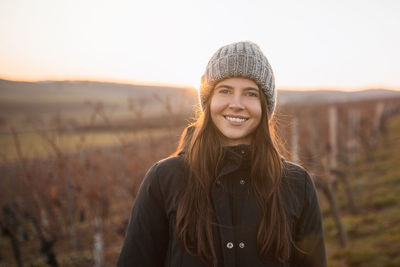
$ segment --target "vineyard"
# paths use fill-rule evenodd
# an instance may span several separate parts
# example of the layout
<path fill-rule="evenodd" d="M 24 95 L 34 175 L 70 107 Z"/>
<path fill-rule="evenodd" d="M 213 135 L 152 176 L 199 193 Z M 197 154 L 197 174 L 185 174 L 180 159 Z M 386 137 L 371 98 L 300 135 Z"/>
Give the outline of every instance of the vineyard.
<path fill-rule="evenodd" d="M 163 116 L 155 118 L 156 123 L 145 122 L 136 103 L 131 103 L 131 117 L 128 121 L 138 127 L 125 128 L 111 119 L 101 104 L 92 105 L 89 115 L 93 126 L 99 120 L 109 131 L 107 139 L 113 138 L 112 142 L 92 143 L 93 132 L 79 129 L 59 115 L 54 117 L 49 125 L 39 121 L 31 125 L 37 147 L 44 151 L 36 156 L 28 153 L 23 133 L 10 126 L 7 152 L 13 157 L 3 156 L 0 168 L 2 193 L 0 197 L 0 266 L 114 266 L 120 251 L 135 195 L 146 172 L 153 163 L 173 153 L 181 133 L 188 121 L 190 113 L 171 108 L 172 103 L 170 98 L 158 98 L 159 105 L 164 109 Z M 327 245 L 328 266 L 400 266 L 400 212 L 399 208 L 400 198 L 397 193 L 400 188 L 399 150 L 400 146 L 400 97 L 382 98 L 378 99 L 343 101 L 320 104 L 293 103 L 280 105 L 276 114 L 277 131 L 283 143 L 282 151 L 286 158 L 303 165 L 311 172 L 319 194 L 324 220 L 324 228 Z"/>

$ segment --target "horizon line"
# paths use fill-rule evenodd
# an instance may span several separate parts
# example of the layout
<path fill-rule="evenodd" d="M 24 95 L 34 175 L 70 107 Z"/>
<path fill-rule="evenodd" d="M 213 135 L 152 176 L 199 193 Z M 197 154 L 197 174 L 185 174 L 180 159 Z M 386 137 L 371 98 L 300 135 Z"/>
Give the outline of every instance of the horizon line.
<path fill-rule="evenodd" d="M 75 77 L 55 78 L 57 77 L 49 78 L 15 78 L 7 77 L 3 75 L 0 75 L 0 80 L 5 80 L 15 82 L 28 82 L 37 83 L 44 82 L 42 83 L 49 82 L 88 82 L 107 83 L 133 85 L 153 86 L 160 87 L 170 87 L 188 89 L 196 89 L 194 86 L 174 83 L 158 82 L 141 81 L 125 79 L 103 78 L 95 77 L 91 77 L 83 78 L 79 77 L 73 78 Z"/>
<path fill-rule="evenodd" d="M 5 80 L 15 82 L 30 82 L 34 83 L 57 82 L 86 82 L 109 83 L 131 85 L 137 85 L 161 87 L 168 87 L 197 90 L 196 86 L 182 84 L 162 82 L 139 81 L 135 80 L 121 79 L 109 78 L 89 77 L 83 78 L 79 77 L 73 78 L 74 77 L 54 78 L 44 78 L 40 79 L 36 78 L 13 78 L 0 75 L 0 80 Z M 298 92 L 305 91 L 337 91 L 350 92 L 372 90 L 383 90 L 400 91 L 400 86 L 382 85 L 356 86 L 341 86 L 321 85 L 303 86 L 299 86 L 277 85 L 278 90 L 289 91 L 294 91 Z"/>

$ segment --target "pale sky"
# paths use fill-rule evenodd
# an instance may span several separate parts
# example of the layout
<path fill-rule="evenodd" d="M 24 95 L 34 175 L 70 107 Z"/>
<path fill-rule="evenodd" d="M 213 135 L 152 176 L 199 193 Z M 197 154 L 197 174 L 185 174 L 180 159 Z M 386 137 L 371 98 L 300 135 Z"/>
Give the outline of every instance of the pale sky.
<path fill-rule="evenodd" d="M 118 0 L 109 1 L 93 0 L 0 0 L 0 78 L 19 80 L 79 79 L 179 84 L 197 87 L 201 76 L 210 57 L 221 46 L 235 41 L 250 40 L 258 44 L 263 50 L 274 70 L 277 86 L 296 88 L 362 89 L 380 87 L 400 90 L 400 1 L 396 0 L 241 0 L 132 0 L 128 1 Z"/>

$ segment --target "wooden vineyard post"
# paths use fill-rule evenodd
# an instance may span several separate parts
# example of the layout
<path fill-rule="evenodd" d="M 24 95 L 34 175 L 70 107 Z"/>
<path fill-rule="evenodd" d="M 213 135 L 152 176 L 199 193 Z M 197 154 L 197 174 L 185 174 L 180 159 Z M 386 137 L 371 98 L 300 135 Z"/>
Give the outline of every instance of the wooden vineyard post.
<path fill-rule="evenodd" d="M 360 149 L 359 137 L 360 133 L 360 111 L 357 109 L 351 109 L 351 107 L 348 111 L 348 133 L 347 148 L 348 154 L 347 158 L 348 164 L 349 164 L 351 168 L 355 162 L 356 157 L 359 155 Z"/>
<path fill-rule="evenodd" d="M 104 259 L 103 252 L 104 248 L 103 227 L 103 222 L 101 216 L 95 216 L 94 221 L 94 227 L 95 231 L 94 238 L 94 245 L 93 250 L 94 266 L 96 267 L 100 267 L 104 266 Z"/>
<path fill-rule="evenodd" d="M 376 107 L 376 111 L 374 121 L 371 144 L 373 149 L 374 148 L 375 148 L 377 144 L 377 139 L 378 141 L 379 134 L 381 127 L 384 110 L 384 103 L 381 101 L 377 103 Z"/>
<path fill-rule="evenodd" d="M 330 159 L 327 167 L 329 171 L 325 173 L 327 173 L 329 177 L 329 180 L 325 189 L 328 200 L 330 203 L 332 213 L 338 232 L 340 245 L 345 248 L 346 245 L 347 238 L 340 215 L 340 211 L 334 191 L 332 187 L 335 177 L 331 172 L 331 170 L 337 170 L 337 163 L 338 147 L 337 143 L 338 121 L 338 114 L 337 107 L 331 106 L 329 109 L 329 141 L 330 153 L 329 157 Z"/>
<path fill-rule="evenodd" d="M 336 107 L 332 105 L 329 109 L 329 144 L 330 150 L 329 161 L 330 169 L 337 169 L 338 167 L 337 159 L 338 155 L 338 144 L 337 140 L 338 126 L 338 112 Z M 329 177 L 331 183 L 334 182 L 334 176 L 330 175 Z"/>

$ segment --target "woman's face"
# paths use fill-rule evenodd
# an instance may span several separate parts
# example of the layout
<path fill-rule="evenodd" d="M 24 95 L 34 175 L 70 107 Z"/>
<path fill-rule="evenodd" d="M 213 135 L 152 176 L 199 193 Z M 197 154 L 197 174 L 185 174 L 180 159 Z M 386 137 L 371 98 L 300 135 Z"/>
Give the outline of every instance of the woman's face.
<path fill-rule="evenodd" d="M 223 135 L 222 145 L 227 146 L 231 146 L 241 144 L 250 144 L 251 140 L 251 135 L 261 121 L 262 111 L 260 97 L 260 90 L 255 82 L 253 80 L 236 77 L 223 80 L 216 84 L 211 98 L 210 107 L 211 118 L 214 124 Z"/>

